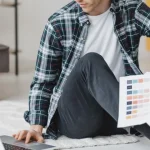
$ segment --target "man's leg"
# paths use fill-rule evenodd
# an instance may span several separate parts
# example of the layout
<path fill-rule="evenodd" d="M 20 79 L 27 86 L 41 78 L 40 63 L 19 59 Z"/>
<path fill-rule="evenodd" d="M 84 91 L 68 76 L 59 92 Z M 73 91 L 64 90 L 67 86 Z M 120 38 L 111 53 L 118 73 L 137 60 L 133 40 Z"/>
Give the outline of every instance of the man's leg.
<path fill-rule="evenodd" d="M 119 84 L 114 75 L 103 58 L 103 57 L 95 53 L 89 53 L 79 60 L 78 64 L 74 68 L 67 80 L 63 89 L 63 92 L 59 101 L 58 106 L 58 114 L 59 112 L 58 125 L 60 130 L 63 134 L 72 138 L 80 138 L 92 136 L 95 136 L 99 134 L 111 134 L 128 133 L 122 129 L 117 129 L 118 112 L 119 106 Z"/>

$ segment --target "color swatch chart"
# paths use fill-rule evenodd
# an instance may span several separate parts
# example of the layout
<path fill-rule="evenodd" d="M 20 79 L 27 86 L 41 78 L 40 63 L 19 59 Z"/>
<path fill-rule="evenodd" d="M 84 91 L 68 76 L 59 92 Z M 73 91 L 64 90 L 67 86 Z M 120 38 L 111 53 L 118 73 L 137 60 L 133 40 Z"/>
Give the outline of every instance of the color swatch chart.
<path fill-rule="evenodd" d="M 119 104 L 119 114 L 118 127 L 126 127 L 146 123 L 150 124 L 150 74 L 144 75 L 138 75 L 134 76 L 122 77 L 120 79 L 120 85 Z"/>

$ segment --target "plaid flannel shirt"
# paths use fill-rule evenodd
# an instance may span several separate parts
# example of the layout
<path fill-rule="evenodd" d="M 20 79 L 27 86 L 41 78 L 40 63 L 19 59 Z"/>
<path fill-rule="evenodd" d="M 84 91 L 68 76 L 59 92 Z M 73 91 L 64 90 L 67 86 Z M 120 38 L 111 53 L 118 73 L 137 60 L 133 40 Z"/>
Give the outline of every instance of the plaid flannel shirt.
<path fill-rule="evenodd" d="M 80 58 L 81 53 L 84 47 L 86 39 L 88 34 L 88 30 L 90 23 L 86 14 L 78 4 L 74 1 L 71 2 L 57 12 L 52 15 L 48 20 L 42 35 L 38 52 L 35 70 L 35 74 L 30 88 L 29 101 L 29 111 L 24 112 L 24 119 L 31 125 L 41 125 L 45 128 L 47 128 L 46 133 L 43 134 L 44 138 L 52 138 L 57 139 L 57 128 L 54 132 L 53 125 L 55 124 L 54 117 L 57 111 L 57 105 L 67 78 L 74 67 Z M 114 19 L 114 31 L 118 37 L 121 47 L 120 51 L 122 52 L 125 69 L 125 76 L 143 74 L 139 68 L 138 55 L 138 49 L 141 36 L 145 36 L 150 37 L 150 8 L 141 0 L 112 0 L 110 11 L 112 12 Z"/>

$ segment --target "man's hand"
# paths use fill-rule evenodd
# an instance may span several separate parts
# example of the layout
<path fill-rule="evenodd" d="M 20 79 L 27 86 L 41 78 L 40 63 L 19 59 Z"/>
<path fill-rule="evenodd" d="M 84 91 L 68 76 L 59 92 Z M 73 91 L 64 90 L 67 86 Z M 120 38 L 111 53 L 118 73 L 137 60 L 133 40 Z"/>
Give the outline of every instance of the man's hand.
<path fill-rule="evenodd" d="M 24 130 L 20 131 L 16 134 L 11 135 L 15 138 L 15 139 L 20 141 L 21 140 L 25 140 L 25 142 L 26 144 L 30 142 L 31 139 L 36 141 L 40 143 L 44 143 L 44 138 L 42 137 L 42 133 L 43 127 L 39 125 L 32 125 L 30 128 L 30 130 Z"/>

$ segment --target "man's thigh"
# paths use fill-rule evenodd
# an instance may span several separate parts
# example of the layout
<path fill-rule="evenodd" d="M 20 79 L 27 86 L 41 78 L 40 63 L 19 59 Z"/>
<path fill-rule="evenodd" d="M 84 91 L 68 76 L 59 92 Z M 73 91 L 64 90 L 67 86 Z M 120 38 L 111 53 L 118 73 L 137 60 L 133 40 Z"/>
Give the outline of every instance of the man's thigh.
<path fill-rule="evenodd" d="M 61 123 L 59 127 L 60 127 L 63 133 L 69 134 L 73 136 L 83 135 L 84 137 L 89 136 L 96 135 L 96 133 L 103 133 L 100 131 L 102 131 L 106 132 L 102 129 L 110 129 L 109 134 L 111 130 L 116 130 L 117 126 L 117 122 L 103 109 L 98 101 L 102 101 L 102 103 L 105 103 L 104 95 L 105 87 L 102 83 L 106 83 L 102 80 L 109 80 L 113 82 L 115 82 L 111 80 L 116 80 L 111 71 L 100 56 L 93 54 L 92 55 L 88 55 L 83 58 L 85 59 L 81 59 L 74 68 L 67 80 L 63 89 L 63 92 L 59 101 L 58 105 L 59 119 Z M 112 92 L 110 89 L 110 95 L 115 92 L 115 93 L 119 93 L 119 91 L 115 91 L 115 88 L 112 88 Z M 94 99 L 93 93 L 95 93 L 98 92 L 98 99 Z M 107 72 L 106 76 L 100 76 L 104 74 L 103 72 L 102 74 L 103 69 L 100 68 L 102 68 L 107 69 L 103 71 L 106 73 Z M 95 81 L 90 88 L 89 80 L 90 82 Z M 95 90 L 92 94 L 91 91 L 93 91 L 88 89 L 92 89 L 93 88 Z M 106 125 L 108 125 L 108 128 L 105 128 Z M 107 79 L 107 76 L 110 77 L 111 78 Z M 98 58 L 101 61 L 97 61 Z M 114 106 L 110 105 L 110 108 Z M 98 89 L 104 89 L 102 90 L 97 90 Z M 93 56 L 96 58 L 91 58 Z M 92 71 L 92 76 L 91 73 L 91 69 Z M 97 81 L 97 79 L 99 80 L 101 81 Z M 106 103 L 108 103 L 107 100 Z M 112 96 L 111 99 L 113 98 Z"/>
<path fill-rule="evenodd" d="M 86 78 L 82 69 L 82 63 L 78 63 L 73 70 L 67 80 L 65 85 L 63 89 L 63 92 L 59 101 L 58 106 L 58 110 L 60 118 L 61 124 L 62 126 L 62 123 L 66 131 L 62 130 L 73 136 L 81 135 L 83 136 L 97 134 L 101 127 L 102 127 L 104 118 L 103 117 L 104 111 L 94 98 L 92 96 L 89 91 L 87 87 L 86 80 Z"/>

